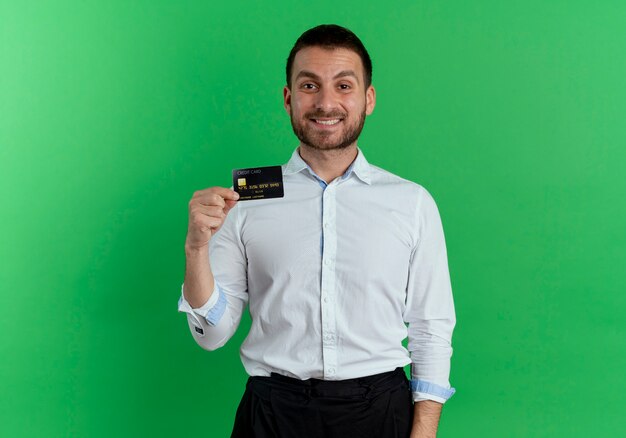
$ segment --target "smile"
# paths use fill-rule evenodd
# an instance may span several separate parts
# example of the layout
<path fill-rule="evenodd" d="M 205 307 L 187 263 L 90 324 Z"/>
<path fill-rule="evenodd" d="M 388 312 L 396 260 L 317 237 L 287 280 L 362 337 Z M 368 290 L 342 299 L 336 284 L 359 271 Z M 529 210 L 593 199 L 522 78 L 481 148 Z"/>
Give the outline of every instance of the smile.
<path fill-rule="evenodd" d="M 313 121 L 317 124 L 319 124 L 329 126 L 334 125 L 340 122 L 342 120 L 340 119 L 323 120 L 315 119 L 310 119 Z"/>

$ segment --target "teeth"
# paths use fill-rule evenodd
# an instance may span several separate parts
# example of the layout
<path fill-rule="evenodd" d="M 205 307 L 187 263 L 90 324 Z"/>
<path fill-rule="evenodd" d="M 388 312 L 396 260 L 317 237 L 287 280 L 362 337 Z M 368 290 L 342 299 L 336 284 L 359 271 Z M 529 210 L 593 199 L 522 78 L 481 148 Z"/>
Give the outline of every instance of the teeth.
<path fill-rule="evenodd" d="M 317 124 L 318 123 L 326 125 L 333 125 L 339 122 L 339 119 L 336 119 L 332 120 L 326 120 L 328 121 L 322 120 L 315 120 Z"/>

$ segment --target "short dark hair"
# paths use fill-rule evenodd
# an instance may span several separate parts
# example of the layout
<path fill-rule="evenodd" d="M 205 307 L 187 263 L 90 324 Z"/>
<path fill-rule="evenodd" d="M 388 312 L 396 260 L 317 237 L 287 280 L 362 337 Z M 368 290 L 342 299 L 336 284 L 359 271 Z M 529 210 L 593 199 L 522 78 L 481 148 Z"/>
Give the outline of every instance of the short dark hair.
<path fill-rule="evenodd" d="M 291 90 L 291 78 L 293 63 L 297 52 L 304 48 L 316 46 L 328 49 L 332 49 L 343 48 L 351 50 L 357 53 L 361 59 L 363 65 L 365 89 L 370 86 L 372 78 L 372 63 L 369 55 L 362 42 L 353 32 L 346 28 L 335 24 L 322 24 L 310 29 L 306 31 L 298 38 L 287 59 L 286 70 L 287 85 Z"/>

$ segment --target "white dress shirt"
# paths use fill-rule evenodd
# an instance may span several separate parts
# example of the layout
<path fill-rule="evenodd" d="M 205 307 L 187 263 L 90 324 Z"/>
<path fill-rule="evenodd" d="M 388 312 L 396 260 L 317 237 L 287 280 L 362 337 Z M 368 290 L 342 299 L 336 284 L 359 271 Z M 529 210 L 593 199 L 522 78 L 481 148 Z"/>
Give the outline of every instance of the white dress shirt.
<path fill-rule="evenodd" d="M 386 372 L 411 363 L 411 385 L 414 401 L 430 399 L 443 403 L 456 391 L 449 383 L 452 332 L 456 321 L 442 224 L 435 202 L 424 187 L 368 163 L 360 149 L 355 160 L 344 174 L 327 184 L 312 171 L 296 148 L 287 164 L 283 165 L 284 198 L 240 201 L 228 214 L 220 230 L 210 239 L 208 252 L 215 280 L 213 293 L 205 305 L 193 310 L 181 292 L 178 310 L 187 313 L 188 324 L 195 341 L 205 350 L 214 350 L 224 345 L 232 336 L 239 325 L 245 305 L 249 304 L 251 328 L 240 350 L 242 362 L 249 376 L 268 376 L 273 372 L 299 379 L 343 380 Z M 408 351 L 401 343 L 408 336 Z"/>

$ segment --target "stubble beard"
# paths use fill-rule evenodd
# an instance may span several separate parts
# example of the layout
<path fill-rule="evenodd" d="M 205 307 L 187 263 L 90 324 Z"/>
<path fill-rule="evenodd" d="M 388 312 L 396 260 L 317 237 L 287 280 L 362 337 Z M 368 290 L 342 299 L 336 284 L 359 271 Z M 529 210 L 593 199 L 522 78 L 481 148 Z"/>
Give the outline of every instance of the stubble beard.
<path fill-rule="evenodd" d="M 343 131 L 338 141 L 334 143 L 328 143 L 329 136 L 335 134 L 334 132 L 314 131 L 313 128 L 307 128 L 307 124 L 310 118 L 320 117 L 321 118 L 330 118 L 338 115 L 325 115 L 317 114 L 306 116 L 304 122 L 294 120 L 293 110 L 290 110 L 290 115 L 292 127 L 295 134 L 301 143 L 314 149 L 323 150 L 339 150 L 347 147 L 356 142 L 364 126 L 366 115 L 364 108 L 356 123 L 348 126 Z M 340 123 L 346 123 L 346 119 L 344 118 Z"/>

